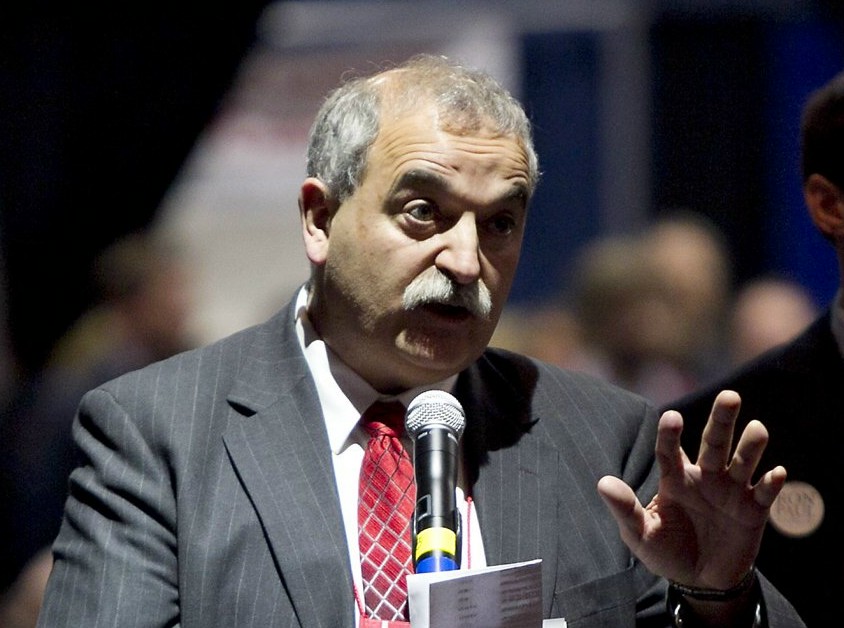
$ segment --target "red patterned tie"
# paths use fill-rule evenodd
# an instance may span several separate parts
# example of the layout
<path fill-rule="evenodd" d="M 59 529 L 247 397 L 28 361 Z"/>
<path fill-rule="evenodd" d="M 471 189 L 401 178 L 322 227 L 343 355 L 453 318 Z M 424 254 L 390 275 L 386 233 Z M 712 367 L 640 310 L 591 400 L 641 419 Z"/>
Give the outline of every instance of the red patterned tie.
<path fill-rule="evenodd" d="M 360 472 L 358 517 L 360 550 L 364 600 L 367 616 L 383 620 L 407 620 L 407 594 L 406 575 L 412 573 L 410 523 L 415 503 L 415 489 L 413 464 L 400 439 L 404 429 L 405 408 L 398 402 L 376 402 L 364 413 L 362 424 L 370 435 Z"/>

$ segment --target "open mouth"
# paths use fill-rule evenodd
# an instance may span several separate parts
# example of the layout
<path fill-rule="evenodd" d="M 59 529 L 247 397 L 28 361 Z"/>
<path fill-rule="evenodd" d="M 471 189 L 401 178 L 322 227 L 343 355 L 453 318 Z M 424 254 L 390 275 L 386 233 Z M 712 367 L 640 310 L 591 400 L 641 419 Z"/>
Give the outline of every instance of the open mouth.
<path fill-rule="evenodd" d="M 445 304 L 441 303 L 427 303 L 421 308 L 438 316 L 454 320 L 464 320 L 469 318 L 472 316 L 470 311 L 466 307 Z"/>

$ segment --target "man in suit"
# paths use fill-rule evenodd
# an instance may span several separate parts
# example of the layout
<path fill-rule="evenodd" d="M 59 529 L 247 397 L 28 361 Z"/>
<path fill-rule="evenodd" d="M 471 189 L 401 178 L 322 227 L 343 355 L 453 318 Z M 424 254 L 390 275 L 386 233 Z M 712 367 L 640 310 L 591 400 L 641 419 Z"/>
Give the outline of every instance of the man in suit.
<path fill-rule="evenodd" d="M 844 302 L 840 288 L 831 306 L 794 341 L 765 353 L 715 385 L 669 405 L 685 416 L 684 446 L 690 451 L 703 429 L 713 397 L 723 388 L 735 390 L 742 398 L 740 423 L 764 417 L 772 438 L 762 460 L 761 467 L 773 460 L 788 467 L 789 481 L 773 506 L 756 564 L 793 603 L 808 626 L 837 626 L 841 621 L 837 610 L 844 581 L 844 491 L 832 472 L 834 462 L 844 459 L 844 395 L 840 393 L 844 375 Z M 844 140 L 844 72 L 813 93 L 804 108 L 801 131 L 803 188 L 806 205 L 817 229 L 835 247 L 840 268 L 844 268 L 844 161 L 840 158 Z"/>
<path fill-rule="evenodd" d="M 528 206 L 539 173 L 528 121 L 520 106 L 490 77 L 427 55 L 390 70 L 344 84 L 326 100 L 312 129 L 306 177 L 298 200 L 312 277 L 290 304 L 268 322 L 114 380 L 85 395 L 76 419 L 75 437 L 85 461 L 74 473 L 39 626 L 346 627 L 407 619 L 400 604 L 387 616 L 371 608 L 358 545 L 358 479 L 370 441 L 359 423 L 373 401 L 407 402 L 428 388 L 451 391 L 467 413 L 456 499 L 463 515 L 463 566 L 468 568 L 542 558 L 543 615 L 565 618 L 569 626 L 802 625 L 791 607 L 752 566 L 768 511 L 786 477 L 780 466 L 749 483 L 767 439 L 761 423 L 750 424 L 733 454 L 729 445 L 739 399 L 727 392 L 715 405 L 700 456 L 692 465 L 678 445 L 683 420 L 674 412 L 660 418 L 643 399 L 583 375 L 577 375 L 507 352 L 486 349 L 515 274 Z"/>

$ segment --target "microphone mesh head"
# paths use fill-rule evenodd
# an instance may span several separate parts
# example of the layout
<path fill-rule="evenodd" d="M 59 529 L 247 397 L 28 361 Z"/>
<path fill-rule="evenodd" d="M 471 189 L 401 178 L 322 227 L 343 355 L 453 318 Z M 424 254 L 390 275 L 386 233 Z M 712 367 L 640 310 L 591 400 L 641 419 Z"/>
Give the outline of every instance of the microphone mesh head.
<path fill-rule="evenodd" d="M 459 440 L 465 427 L 465 416 L 462 406 L 456 398 L 447 392 L 439 390 L 431 390 L 422 393 L 415 397 L 408 406 L 406 417 L 406 431 L 414 438 L 424 428 L 434 425 L 443 425 L 453 430 Z"/>

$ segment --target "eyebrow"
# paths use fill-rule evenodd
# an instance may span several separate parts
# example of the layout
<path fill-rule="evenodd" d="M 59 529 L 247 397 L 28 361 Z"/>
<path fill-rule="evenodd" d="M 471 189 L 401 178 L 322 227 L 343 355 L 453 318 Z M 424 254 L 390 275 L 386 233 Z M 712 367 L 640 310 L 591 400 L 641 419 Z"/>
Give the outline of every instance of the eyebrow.
<path fill-rule="evenodd" d="M 453 189 L 448 179 L 432 171 L 418 168 L 406 171 L 393 183 L 388 194 L 393 195 L 404 189 L 415 188 L 439 188 L 452 193 Z M 500 199 L 504 201 L 513 200 L 520 200 L 527 204 L 530 194 L 527 186 L 521 183 L 517 183 L 512 185 Z"/>
<path fill-rule="evenodd" d="M 390 193 L 395 194 L 400 190 L 408 188 L 427 187 L 438 187 L 448 191 L 451 186 L 446 178 L 428 170 L 418 169 L 412 169 L 403 173 L 391 186 Z"/>

